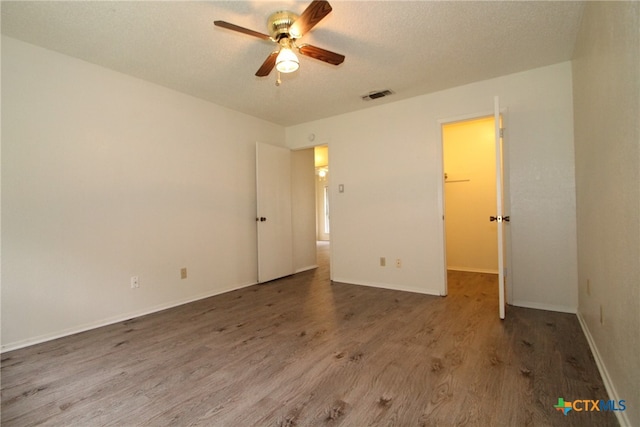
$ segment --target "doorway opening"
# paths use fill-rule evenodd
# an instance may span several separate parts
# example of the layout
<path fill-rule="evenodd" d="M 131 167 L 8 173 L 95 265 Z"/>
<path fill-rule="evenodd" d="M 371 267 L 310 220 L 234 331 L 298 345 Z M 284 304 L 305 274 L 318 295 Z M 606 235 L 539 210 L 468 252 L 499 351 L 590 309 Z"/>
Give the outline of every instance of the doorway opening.
<path fill-rule="evenodd" d="M 490 217 L 495 215 L 497 198 L 496 181 L 496 169 L 495 120 L 493 115 L 442 124 L 442 145 L 443 149 L 445 253 L 448 290 L 453 292 L 466 291 L 465 284 L 478 283 L 492 293 L 496 290 L 499 270 L 498 256 L 497 227 L 496 223 L 490 221 Z"/>
<path fill-rule="evenodd" d="M 330 215 L 329 192 L 329 170 L 328 145 L 314 147 L 314 155 L 316 183 L 316 235 L 318 241 L 327 242 L 330 240 Z"/>
<path fill-rule="evenodd" d="M 314 154 L 316 205 L 316 234 L 317 256 L 317 262 L 320 267 L 329 269 L 330 263 L 330 199 L 329 176 L 329 149 L 327 145 L 314 146 Z"/>

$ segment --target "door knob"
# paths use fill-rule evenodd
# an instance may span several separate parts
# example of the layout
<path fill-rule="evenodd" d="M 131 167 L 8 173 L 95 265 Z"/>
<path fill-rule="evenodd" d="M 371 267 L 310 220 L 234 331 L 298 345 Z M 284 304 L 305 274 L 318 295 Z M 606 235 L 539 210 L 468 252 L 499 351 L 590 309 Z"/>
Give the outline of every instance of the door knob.
<path fill-rule="evenodd" d="M 260 222 L 265 222 L 267 220 L 266 217 L 260 217 Z"/>
<path fill-rule="evenodd" d="M 508 216 L 498 217 L 494 216 L 490 216 L 490 222 L 496 221 L 499 222 L 505 221 L 506 222 L 510 222 L 510 217 Z"/>

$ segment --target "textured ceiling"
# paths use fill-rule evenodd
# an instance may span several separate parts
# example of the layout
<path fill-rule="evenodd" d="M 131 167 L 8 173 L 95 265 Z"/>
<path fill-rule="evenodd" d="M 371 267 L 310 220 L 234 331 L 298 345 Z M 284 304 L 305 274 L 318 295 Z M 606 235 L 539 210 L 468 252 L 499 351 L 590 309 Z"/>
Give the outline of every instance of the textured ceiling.
<path fill-rule="evenodd" d="M 269 77 L 260 78 L 253 76 L 276 44 L 213 26 L 213 20 L 223 20 L 267 34 L 266 19 L 272 12 L 285 9 L 301 13 L 310 2 L 283 1 L 137 1 L 133 2 L 73 1 L 1 1 L 3 34 L 183 92 L 241 112 L 283 125 L 292 125 L 490 78 L 570 60 L 583 7 L 581 2 L 535 2 L 330 1 L 334 10 L 300 41 L 344 54 L 346 61 L 337 67 L 303 56 L 299 72 L 282 76 L 282 86 L 275 86 L 275 69 Z M 372 101 L 362 101 L 361 96 L 384 88 L 396 92 L 393 96 Z"/>

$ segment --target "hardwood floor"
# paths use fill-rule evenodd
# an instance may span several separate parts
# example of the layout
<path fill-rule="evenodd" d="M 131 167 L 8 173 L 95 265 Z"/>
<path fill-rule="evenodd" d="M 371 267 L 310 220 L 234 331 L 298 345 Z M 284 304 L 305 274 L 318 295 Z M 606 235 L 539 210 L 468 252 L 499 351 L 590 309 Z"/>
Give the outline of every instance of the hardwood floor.
<path fill-rule="evenodd" d="M 553 408 L 559 399 L 607 399 L 607 394 L 575 315 L 509 307 L 505 322 L 498 319 L 495 275 L 450 272 L 449 281 L 450 295 L 445 298 L 329 282 L 325 246 L 321 246 L 322 267 L 262 285 L 257 285 L 125 322 L 3 354 L 2 365 L 2 426 L 159 426 L 172 425 L 237 426 L 476 426 L 618 425 L 612 412 L 571 412 L 566 416 Z"/>

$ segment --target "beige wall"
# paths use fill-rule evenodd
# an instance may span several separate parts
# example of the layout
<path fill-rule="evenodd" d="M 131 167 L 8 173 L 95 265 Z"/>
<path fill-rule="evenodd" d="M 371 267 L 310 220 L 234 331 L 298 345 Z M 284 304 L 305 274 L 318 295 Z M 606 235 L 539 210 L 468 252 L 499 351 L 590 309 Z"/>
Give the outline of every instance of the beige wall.
<path fill-rule="evenodd" d="M 446 252 L 447 268 L 453 270 L 498 273 L 497 222 L 489 222 L 489 217 L 496 214 L 496 165 L 494 120 L 492 116 L 473 120 L 444 124 L 442 129 L 443 137 L 443 152 L 444 172 L 447 176 L 444 187 L 445 197 Z"/>
<path fill-rule="evenodd" d="M 579 315 L 605 377 L 612 399 L 626 399 L 628 410 L 621 414 L 624 424 L 640 426 L 640 297 L 640 2 L 589 2 L 586 7 L 573 61 L 577 203 L 579 287 Z"/>

